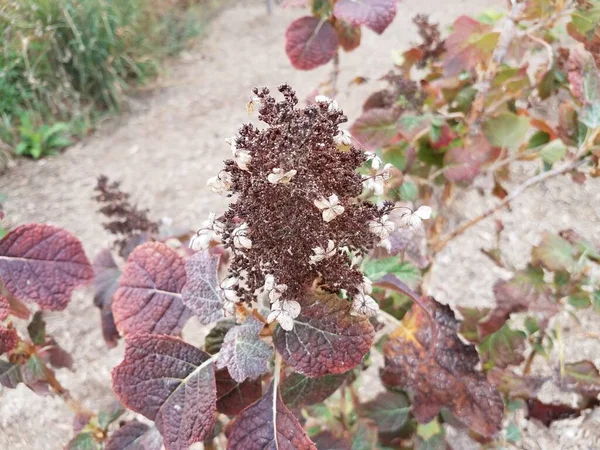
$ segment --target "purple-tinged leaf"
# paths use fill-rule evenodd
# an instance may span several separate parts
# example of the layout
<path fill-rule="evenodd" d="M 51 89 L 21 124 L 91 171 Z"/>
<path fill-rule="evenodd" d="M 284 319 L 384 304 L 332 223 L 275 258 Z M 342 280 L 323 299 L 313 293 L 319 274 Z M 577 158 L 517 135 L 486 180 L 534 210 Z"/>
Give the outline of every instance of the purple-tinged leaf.
<path fill-rule="evenodd" d="M 10 304 L 7 298 L 1 295 L 0 296 L 0 321 L 1 321 L 7 318 L 11 312 Z"/>
<path fill-rule="evenodd" d="M 219 292 L 218 269 L 220 256 L 216 255 L 212 255 L 208 252 L 200 252 L 195 254 L 186 261 L 185 265 L 185 269 L 187 276 L 187 281 L 182 291 L 182 299 L 184 303 L 194 314 L 198 316 L 202 324 L 208 324 L 224 317 L 223 310 L 223 300 Z"/>
<path fill-rule="evenodd" d="M 161 436 L 157 428 L 148 426 L 134 420 L 126 423 L 112 434 L 106 443 L 104 450 L 161 450 L 163 442 Z"/>
<path fill-rule="evenodd" d="M 213 357 L 176 337 L 151 334 L 138 334 L 127 337 L 124 360 L 112 371 L 113 388 L 123 405 L 153 420 L 161 433 L 167 450 L 187 450 L 191 444 L 201 441 L 210 436 L 216 423 L 216 389 L 213 362 Z"/>
<path fill-rule="evenodd" d="M 74 289 L 91 281 L 93 276 L 93 270 L 78 239 L 63 229 L 48 225 L 34 224 L 26 224 L 18 227 L 6 235 L 0 242 L 0 279 L 10 294 L 20 299 L 35 302 L 43 310 L 63 310 L 67 305 Z"/>
<path fill-rule="evenodd" d="M 274 343 L 277 350 L 282 356 L 285 362 L 298 372 L 310 377 L 318 377 L 330 374 L 345 373 L 357 366 L 369 350 L 374 338 L 374 330 L 369 320 L 363 315 L 350 315 L 350 303 L 331 294 L 330 296 L 315 297 L 311 302 L 303 305 L 301 313 L 294 321 L 294 328 L 290 331 L 286 331 L 278 326 L 274 334 Z"/>
<path fill-rule="evenodd" d="M 217 408 L 218 412 L 231 416 L 238 415 L 244 409 L 262 397 L 262 383 L 260 378 L 255 380 L 247 380 L 241 383 L 236 382 L 229 374 L 226 369 L 215 371 L 217 395 Z"/>
<path fill-rule="evenodd" d="M 371 450 L 376 448 L 378 439 L 378 429 L 376 424 L 369 420 L 361 419 L 356 422 L 351 450 Z"/>
<path fill-rule="evenodd" d="M 564 369 L 564 377 L 559 379 L 558 383 L 564 390 L 572 391 L 591 397 L 597 397 L 600 392 L 600 372 L 596 366 L 590 360 L 577 361 L 579 362 L 565 364 Z"/>
<path fill-rule="evenodd" d="M 495 155 L 494 149 L 483 135 L 479 135 L 472 138 L 466 139 L 464 147 L 454 147 L 449 149 L 444 155 L 444 167 L 445 165 L 444 175 L 447 180 L 454 182 L 471 182 L 478 174 L 482 165 L 491 160 Z"/>
<path fill-rule="evenodd" d="M 229 373 L 234 380 L 240 383 L 247 379 L 254 379 L 268 372 L 268 363 L 274 353 L 272 347 L 260 339 L 259 334 L 264 327 L 264 323 L 253 316 L 249 316 L 241 325 L 231 328 L 227 333 L 225 337 L 217 360 L 215 364 L 217 368 L 221 369 L 226 367 Z"/>
<path fill-rule="evenodd" d="M 120 337 L 119 333 L 116 326 L 112 310 L 113 297 L 119 285 L 119 280 L 121 276 L 121 271 L 117 265 L 111 253 L 108 249 L 103 249 L 96 257 L 93 263 L 94 273 L 94 286 L 95 290 L 94 299 L 94 305 L 100 309 L 102 330 L 104 339 L 109 348 L 115 347 Z"/>
<path fill-rule="evenodd" d="M 0 355 L 9 352 L 15 348 L 19 342 L 19 338 L 17 333 L 14 328 L 6 328 L 0 324 Z"/>
<path fill-rule="evenodd" d="M 40 350 L 39 351 L 40 356 L 52 366 L 57 369 L 64 368 L 74 371 L 74 361 L 72 355 L 58 345 L 54 338 L 49 338 L 45 344 L 44 349 Z"/>
<path fill-rule="evenodd" d="M 525 348 L 526 334 L 519 330 L 513 330 L 506 324 L 500 328 L 500 329 L 489 335 L 483 340 L 479 346 L 479 351 L 481 359 L 484 364 L 483 366 L 486 370 L 495 367 L 504 368 L 510 365 L 518 365 L 525 360 L 523 353 Z"/>
<path fill-rule="evenodd" d="M 291 411 L 286 407 L 282 400 L 278 390 L 272 382 L 270 387 L 261 399 L 244 410 L 232 423 L 228 435 L 228 450 L 318 450 L 315 446 Z"/>
<path fill-rule="evenodd" d="M 474 68 L 482 62 L 486 62 L 491 56 L 498 40 L 499 32 L 493 32 L 491 26 L 487 25 L 465 15 L 457 18 L 453 25 L 453 33 L 445 40 L 446 52 L 444 59 L 444 69 L 447 76 L 452 76 L 457 75 L 464 70 L 470 70 Z"/>
<path fill-rule="evenodd" d="M 379 34 L 383 33 L 393 20 L 396 14 L 396 4 L 397 0 L 338 0 L 335 4 L 334 11 L 334 15 L 338 18 L 342 19 L 355 26 L 364 25 Z"/>
<path fill-rule="evenodd" d="M 309 70 L 329 62 L 337 52 L 338 44 L 336 33 L 331 23 L 311 16 L 306 16 L 296 20 L 290 24 L 285 34 L 286 42 L 286 52 L 293 66 L 301 70 Z"/>
<path fill-rule="evenodd" d="M 334 393 L 343 383 L 347 379 L 347 374 L 337 375 L 328 375 L 317 378 L 310 378 L 298 373 L 294 373 L 285 378 L 280 387 L 281 395 L 284 402 L 289 408 L 294 409 L 304 406 L 322 402 Z"/>
<path fill-rule="evenodd" d="M 364 111 L 354 123 L 350 130 L 353 137 L 358 140 L 362 146 L 369 150 L 374 150 L 389 145 L 394 138 L 398 133 L 398 119 L 400 114 L 398 110 L 393 109 L 371 108 Z"/>
<path fill-rule="evenodd" d="M 569 272 L 575 268 L 578 258 L 578 251 L 565 239 L 552 233 L 545 233 L 540 244 L 532 249 L 532 263 L 539 264 L 552 271 L 565 271 Z"/>
<path fill-rule="evenodd" d="M 134 250 L 129 257 L 123 271 L 118 288 L 113 298 L 113 313 L 118 330 L 124 335 L 139 333 L 178 334 L 190 316 L 190 312 L 182 302 L 181 292 L 186 280 L 186 276 L 183 258 L 174 250 L 159 242 L 152 242 L 141 245 Z"/>
<path fill-rule="evenodd" d="M 12 389 L 16 388 L 19 383 L 23 381 L 23 377 L 21 367 L 20 365 L 11 363 L 6 361 L 0 360 L 0 385 Z"/>

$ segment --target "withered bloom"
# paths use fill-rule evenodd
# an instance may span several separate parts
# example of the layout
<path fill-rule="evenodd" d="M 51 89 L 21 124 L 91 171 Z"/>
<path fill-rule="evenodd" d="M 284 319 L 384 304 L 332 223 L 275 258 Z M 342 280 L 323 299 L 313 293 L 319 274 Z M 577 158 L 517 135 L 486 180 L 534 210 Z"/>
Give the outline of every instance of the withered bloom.
<path fill-rule="evenodd" d="M 260 129 L 250 124 L 243 125 L 235 138 L 230 141 L 234 158 L 225 161 L 225 168 L 208 183 L 215 191 L 226 192 L 234 198 L 227 211 L 217 219 L 219 236 L 223 246 L 231 251 L 232 257 L 226 289 L 229 300 L 225 310 L 231 311 L 232 300 L 251 302 L 262 292 L 267 292 L 271 301 L 269 320 L 278 320 L 285 329 L 290 329 L 303 303 L 315 285 L 326 292 L 337 293 L 344 290 L 358 305 L 367 294 L 363 273 L 351 263 L 354 258 L 364 255 L 382 236 L 372 230 L 374 222 L 384 222 L 392 206 L 388 204 L 378 207 L 359 198 L 363 190 L 363 177 L 356 171 L 367 159 L 367 155 L 352 145 L 348 134 L 337 127 L 348 120 L 334 101 L 319 98 L 317 103 L 303 108 L 297 108 L 298 98 L 289 85 L 285 84 L 279 88 L 284 100 L 276 101 L 266 88 L 253 90 L 253 103 L 259 105 L 259 119 L 268 126 Z M 359 306 L 354 309 L 363 312 L 368 310 Z"/>

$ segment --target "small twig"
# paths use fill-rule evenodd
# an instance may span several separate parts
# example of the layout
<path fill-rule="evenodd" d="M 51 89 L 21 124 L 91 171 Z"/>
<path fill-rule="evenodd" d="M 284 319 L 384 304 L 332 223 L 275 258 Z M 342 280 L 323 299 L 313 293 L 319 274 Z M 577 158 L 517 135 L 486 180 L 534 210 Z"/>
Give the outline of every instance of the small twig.
<path fill-rule="evenodd" d="M 529 32 L 524 35 L 543 46 L 546 50 L 548 55 L 548 59 L 546 71 L 544 72 L 544 76 L 551 70 L 554 64 L 554 53 L 552 47 L 548 42 L 543 39 L 536 36 L 530 32 Z"/>
<path fill-rule="evenodd" d="M 571 162 L 561 167 L 545 172 L 543 172 L 527 180 L 515 189 L 500 202 L 474 218 L 462 224 L 457 228 L 442 238 L 432 246 L 436 254 L 440 251 L 453 239 L 484 219 L 492 215 L 518 197 L 529 188 L 546 180 L 574 169 L 583 164 L 588 159 L 584 159 Z"/>
<path fill-rule="evenodd" d="M 511 0 L 512 6 L 510 13 L 505 22 L 498 40 L 498 44 L 494 50 L 491 61 L 480 82 L 482 87 L 477 93 L 472 105 L 470 113 L 467 119 L 467 123 L 475 135 L 480 133 L 480 123 L 484 114 L 485 108 L 485 103 L 493 80 L 497 74 L 500 67 L 506 55 L 517 30 L 517 20 L 523 9 L 525 3 L 517 3 L 516 0 Z"/>
<path fill-rule="evenodd" d="M 525 363 L 523 371 L 523 375 L 528 375 L 531 369 L 533 361 L 537 353 L 536 347 L 534 346 Z M 535 345 L 541 346 L 545 337 L 545 328 L 541 328 L 540 333 L 535 342 Z"/>
<path fill-rule="evenodd" d="M 337 87 L 337 83 L 340 71 L 340 69 L 339 52 L 336 52 L 333 58 L 333 65 L 331 73 L 329 82 L 333 92 L 333 96 L 336 96 L 338 92 Z"/>

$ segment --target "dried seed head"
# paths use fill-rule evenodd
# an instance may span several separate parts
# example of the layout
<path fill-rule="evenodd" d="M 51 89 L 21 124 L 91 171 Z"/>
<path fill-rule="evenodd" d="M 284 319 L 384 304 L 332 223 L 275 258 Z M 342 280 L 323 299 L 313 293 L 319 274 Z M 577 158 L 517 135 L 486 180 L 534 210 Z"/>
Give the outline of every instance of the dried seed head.
<path fill-rule="evenodd" d="M 226 191 L 234 196 L 235 200 L 218 220 L 222 244 L 232 252 L 230 277 L 245 279 L 232 287 L 240 301 L 250 302 L 261 292 L 267 292 L 273 306 L 269 321 L 277 320 L 286 330 L 291 326 L 312 286 L 334 293 L 344 290 L 351 296 L 361 295 L 362 312 L 374 307 L 367 297 L 362 273 L 351 262 L 362 257 L 384 233 L 390 227 L 384 218 L 391 208 L 386 202 L 381 208 L 358 198 L 363 190 L 363 179 L 356 171 L 367 159 L 367 155 L 350 144 L 348 135 L 337 127 L 347 120 L 334 101 L 321 97 L 305 108 L 297 108 L 298 99 L 289 85 L 283 85 L 278 89 L 283 95 L 283 101 L 276 101 L 266 88 L 253 90 L 253 104 L 258 106 L 259 118 L 268 127 L 260 129 L 250 124 L 243 125 L 231 143 L 235 159 L 225 161 L 225 167 L 212 183 L 219 191 Z M 375 234 L 373 228 L 375 223 L 380 228 Z M 240 162 L 240 154 L 248 163 Z M 345 145 L 343 149 L 338 146 L 341 141 Z"/>

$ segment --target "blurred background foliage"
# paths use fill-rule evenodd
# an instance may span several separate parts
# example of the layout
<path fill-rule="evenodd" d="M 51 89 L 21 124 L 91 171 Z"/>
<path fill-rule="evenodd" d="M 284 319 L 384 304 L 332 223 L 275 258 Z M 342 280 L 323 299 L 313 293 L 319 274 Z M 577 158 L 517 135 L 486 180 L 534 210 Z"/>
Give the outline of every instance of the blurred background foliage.
<path fill-rule="evenodd" d="M 184 49 L 192 40 L 200 35 L 219 0 L 9 0 L 0 5 L 0 151 L 6 164 L 11 153 L 38 158 L 56 151 L 88 133 L 100 117 L 120 110 L 130 89 L 146 84 L 159 74 L 164 60 Z"/>

